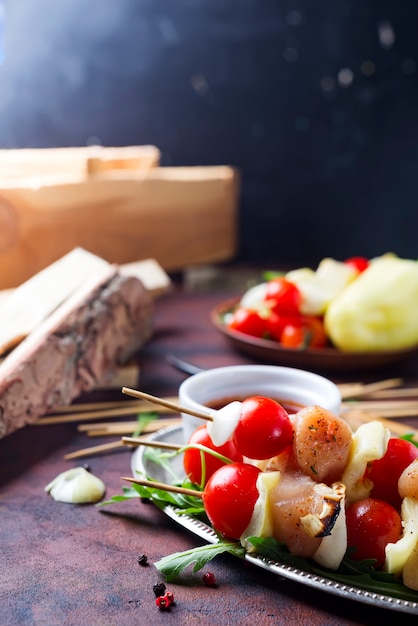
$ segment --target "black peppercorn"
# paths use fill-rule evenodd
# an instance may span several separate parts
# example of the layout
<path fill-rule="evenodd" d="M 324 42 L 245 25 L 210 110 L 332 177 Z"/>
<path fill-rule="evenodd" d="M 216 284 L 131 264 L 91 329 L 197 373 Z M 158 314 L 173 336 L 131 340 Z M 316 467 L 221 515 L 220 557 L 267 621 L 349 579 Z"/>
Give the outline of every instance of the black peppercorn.
<path fill-rule="evenodd" d="M 166 590 L 166 585 L 163 583 L 165 582 L 159 582 L 153 585 L 153 590 L 156 597 L 159 597 L 164 595 Z"/>
<path fill-rule="evenodd" d="M 144 554 L 143 554 L 138 557 L 138 561 L 139 565 L 144 566 L 148 564 L 148 557 Z"/>

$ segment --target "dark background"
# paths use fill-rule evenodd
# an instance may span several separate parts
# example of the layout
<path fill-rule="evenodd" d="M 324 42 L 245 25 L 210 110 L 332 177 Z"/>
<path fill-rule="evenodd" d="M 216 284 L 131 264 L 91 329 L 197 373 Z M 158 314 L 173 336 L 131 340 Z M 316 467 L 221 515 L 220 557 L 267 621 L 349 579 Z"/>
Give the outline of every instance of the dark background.
<path fill-rule="evenodd" d="M 0 67 L 0 148 L 72 146 L 99 143 L 105 145 L 155 144 L 163 151 L 162 165 L 232 164 L 240 168 L 243 182 L 240 209 L 240 259 L 268 263 L 314 263 L 324 256 L 375 255 L 390 251 L 416 259 L 418 223 L 418 2 L 414 0 L 296 0 L 10 0 L 6 3 L 4 61 Z"/>

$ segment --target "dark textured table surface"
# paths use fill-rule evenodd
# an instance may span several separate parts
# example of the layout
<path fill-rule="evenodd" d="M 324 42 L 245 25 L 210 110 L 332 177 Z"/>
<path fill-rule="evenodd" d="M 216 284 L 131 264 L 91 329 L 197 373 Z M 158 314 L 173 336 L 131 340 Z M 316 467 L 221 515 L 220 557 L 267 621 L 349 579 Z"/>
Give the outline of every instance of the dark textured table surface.
<path fill-rule="evenodd" d="M 202 583 L 201 574 L 187 573 L 183 584 L 169 584 L 176 597 L 176 605 L 168 612 L 161 612 L 155 604 L 153 585 L 162 579 L 152 563 L 170 553 L 200 545 L 200 540 L 179 526 L 153 505 L 136 500 L 101 509 L 93 505 L 73 505 L 58 503 L 45 493 L 44 488 L 58 473 L 76 465 L 89 464 L 91 471 L 105 482 L 108 497 L 122 492 L 122 476 L 130 473 L 130 452 L 126 447 L 119 451 L 70 461 L 63 458 L 65 454 L 92 445 L 91 440 L 73 424 L 28 427 L 0 441 L 0 622 L 3 626 L 32 625 L 88 625 L 161 624 L 176 623 L 210 625 L 291 624 L 314 625 L 371 624 L 383 619 L 400 618 L 404 624 L 416 622 L 416 615 L 403 615 L 315 590 L 299 583 L 281 578 L 231 556 L 219 556 L 210 566 L 218 582 L 217 588 L 208 588 Z M 203 367 L 250 362 L 249 358 L 236 352 L 212 326 L 209 317 L 209 310 L 225 298 L 235 295 L 234 289 L 207 292 L 183 291 L 177 287 L 156 301 L 154 337 L 139 355 L 141 390 L 161 396 L 175 394 L 185 375 L 172 367 L 165 358 L 169 352 Z M 370 381 L 392 376 L 403 376 L 408 382 L 418 377 L 417 361 L 411 360 L 380 372 L 367 372 Z M 142 554 L 148 555 L 148 566 L 139 566 L 137 557 Z M 359 379 L 353 372 L 349 377 L 337 381 Z M 121 394 L 117 391 L 113 395 L 119 400 Z M 104 438 L 93 443 L 108 441 Z"/>

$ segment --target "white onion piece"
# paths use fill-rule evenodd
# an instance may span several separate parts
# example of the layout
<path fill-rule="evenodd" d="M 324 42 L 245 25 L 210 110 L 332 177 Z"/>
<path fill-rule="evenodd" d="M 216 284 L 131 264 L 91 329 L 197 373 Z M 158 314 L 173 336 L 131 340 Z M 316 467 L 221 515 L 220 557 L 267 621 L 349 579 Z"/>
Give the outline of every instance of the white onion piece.
<path fill-rule="evenodd" d="M 337 491 L 340 497 L 340 511 L 330 535 L 325 536 L 313 556 L 314 560 L 321 565 L 332 570 L 337 570 L 345 554 L 347 547 L 347 530 L 345 510 L 345 491 L 338 487 Z"/>
<path fill-rule="evenodd" d="M 214 445 L 218 447 L 223 445 L 231 438 L 240 419 L 242 408 L 242 402 L 237 401 L 233 401 L 220 409 L 212 413 L 213 417 L 213 421 L 207 423 L 207 431 Z"/>
<path fill-rule="evenodd" d="M 397 542 L 387 544 L 385 550 L 386 558 L 384 568 L 385 571 L 392 573 L 396 576 L 400 576 L 405 565 L 415 548 L 418 542 L 418 501 L 414 498 L 405 497 L 402 502 L 401 509 L 402 526 L 403 526 L 402 536 Z"/>
<path fill-rule="evenodd" d="M 247 308 L 257 308 L 264 300 L 266 295 L 267 289 L 267 281 L 256 285 L 250 288 L 245 292 L 240 301 L 240 305 Z"/>
<path fill-rule="evenodd" d="M 105 492 L 105 485 L 101 480 L 82 467 L 76 467 L 61 473 L 45 487 L 45 491 L 49 493 L 57 501 L 76 504 L 87 503 L 96 503 L 102 498 Z"/>

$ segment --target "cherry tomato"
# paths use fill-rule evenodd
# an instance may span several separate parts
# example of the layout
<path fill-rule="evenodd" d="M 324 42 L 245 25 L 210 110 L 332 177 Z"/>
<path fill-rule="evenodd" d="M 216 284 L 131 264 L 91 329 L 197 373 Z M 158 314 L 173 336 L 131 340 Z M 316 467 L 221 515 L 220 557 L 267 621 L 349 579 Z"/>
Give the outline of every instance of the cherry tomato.
<path fill-rule="evenodd" d="M 268 335 L 273 339 L 281 343 L 281 339 L 284 328 L 289 325 L 300 326 L 301 324 L 301 315 L 293 315 L 278 313 L 272 310 L 266 320 L 266 326 Z"/>
<path fill-rule="evenodd" d="M 409 441 L 398 438 L 390 438 L 388 444 L 387 449 L 384 456 L 380 459 L 373 461 L 366 471 L 365 477 L 371 480 L 373 484 L 373 488 L 370 494 L 371 497 L 383 499 L 391 504 L 396 508 L 400 508 L 401 502 L 401 498 L 398 491 L 398 480 L 404 469 L 418 457 L 418 448 Z"/>
<path fill-rule="evenodd" d="M 265 300 L 273 301 L 272 302 L 271 310 L 277 313 L 289 314 L 292 315 L 298 313 L 301 302 L 301 294 L 298 287 L 283 277 L 271 279 L 267 284 L 265 296 Z"/>
<path fill-rule="evenodd" d="M 204 459 L 205 475 L 205 483 L 215 471 L 225 464 L 223 461 L 208 453 L 202 453 L 199 449 L 193 448 L 188 448 L 184 451 L 183 460 L 183 465 L 186 473 L 192 482 L 198 485 L 202 485 L 202 454 Z M 232 461 L 242 461 L 242 456 L 237 450 L 232 440 L 219 447 L 215 447 L 207 431 L 206 423 L 195 430 L 191 436 L 188 443 L 193 444 L 199 444 L 217 452 Z"/>
<path fill-rule="evenodd" d="M 233 313 L 231 319 L 228 324 L 229 328 L 246 334 L 251 336 L 262 337 L 266 331 L 266 322 L 257 311 L 243 307 L 238 307 Z"/>
<path fill-rule="evenodd" d="M 363 272 L 369 265 L 370 264 L 368 259 L 364 257 L 358 256 L 354 256 L 356 257 L 351 257 L 345 260 L 345 264 L 349 265 L 359 273 Z"/>
<path fill-rule="evenodd" d="M 211 476 L 204 490 L 202 497 L 207 516 L 216 530 L 223 535 L 235 539 L 239 539 L 251 520 L 255 504 L 259 495 L 256 483 L 260 470 L 255 466 L 245 463 L 236 462 L 231 464 L 224 465 Z"/>
<path fill-rule="evenodd" d="M 252 396 L 243 401 L 240 419 L 236 427 L 232 438 L 238 451 L 248 458 L 260 460 L 271 458 L 280 454 L 293 440 L 293 427 L 287 412 L 277 401 L 261 396 Z"/>
<path fill-rule="evenodd" d="M 306 329 L 309 337 L 308 342 L 309 347 L 319 348 L 327 346 L 328 341 L 324 326 L 323 319 L 319 317 L 311 316 L 303 316 L 302 323 Z"/>
<path fill-rule="evenodd" d="M 351 504 L 346 510 L 347 540 L 348 547 L 355 547 L 356 549 L 351 555 L 352 560 L 376 559 L 375 569 L 381 569 L 385 561 L 385 548 L 388 543 L 395 543 L 400 538 L 402 531 L 402 524 L 400 515 L 394 507 L 385 501 L 373 498 L 367 498 Z"/>
<path fill-rule="evenodd" d="M 298 318 L 288 319 L 287 323 L 283 326 L 279 340 L 282 345 L 286 347 L 301 349 L 310 347 L 319 348 L 327 345 L 327 338 L 322 319 L 314 316 L 301 316 Z"/>
<path fill-rule="evenodd" d="M 282 331 L 280 338 L 280 342 L 284 347 L 295 348 L 303 348 L 307 346 L 307 335 L 305 330 L 300 323 L 299 325 L 290 323 L 285 325 Z"/>

